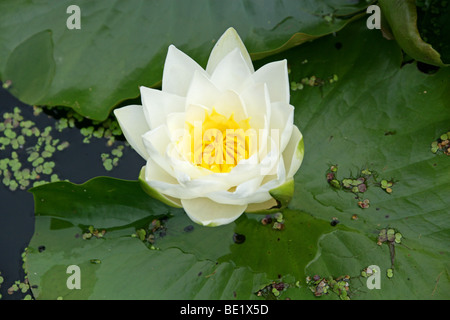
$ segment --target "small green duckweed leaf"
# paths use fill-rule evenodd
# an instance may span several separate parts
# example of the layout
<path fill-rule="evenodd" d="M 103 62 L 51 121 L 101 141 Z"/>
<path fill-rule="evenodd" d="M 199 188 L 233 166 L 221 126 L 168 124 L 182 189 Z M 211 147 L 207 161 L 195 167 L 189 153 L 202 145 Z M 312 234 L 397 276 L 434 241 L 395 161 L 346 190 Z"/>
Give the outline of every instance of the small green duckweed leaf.
<path fill-rule="evenodd" d="M 394 276 L 394 272 L 392 268 L 388 268 L 386 272 L 388 278 L 390 279 Z"/>
<path fill-rule="evenodd" d="M 450 155 L 450 131 L 446 133 L 442 134 L 439 138 L 431 143 L 431 152 L 436 154 L 440 154 L 442 153 L 446 155 Z"/>
<path fill-rule="evenodd" d="M 138 238 L 142 241 L 144 241 L 146 237 L 146 231 L 143 229 L 138 229 L 137 231 L 136 229 L 136 234 Z"/>

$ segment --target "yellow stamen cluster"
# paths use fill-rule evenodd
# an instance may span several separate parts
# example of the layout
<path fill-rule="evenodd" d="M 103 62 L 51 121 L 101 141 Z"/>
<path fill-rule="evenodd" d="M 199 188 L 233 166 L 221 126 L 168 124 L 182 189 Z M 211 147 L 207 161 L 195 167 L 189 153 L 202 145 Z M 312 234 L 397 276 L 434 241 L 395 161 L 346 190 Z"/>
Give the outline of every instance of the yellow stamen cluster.
<path fill-rule="evenodd" d="M 253 137 L 247 133 L 250 128 L 250 117 L 244 120 L 236 121 L 233 114 L 228 118 L 213 109 L 210 115 L 205 110 L 205 119 L 201 125 L 193 124 L 186 122 L 186 126 L 189 132 L 190 142 L 189 154 L 188 159 L 197 166 L 202 167 L 216 173 L 227 173 L 243 159 L 247 159 L 252 155 Z"/>

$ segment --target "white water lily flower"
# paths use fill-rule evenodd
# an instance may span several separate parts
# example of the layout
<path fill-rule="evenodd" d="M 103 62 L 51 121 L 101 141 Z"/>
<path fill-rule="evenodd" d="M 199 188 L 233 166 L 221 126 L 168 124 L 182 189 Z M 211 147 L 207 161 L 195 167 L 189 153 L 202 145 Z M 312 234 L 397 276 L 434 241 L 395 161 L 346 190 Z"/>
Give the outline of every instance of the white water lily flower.
<path fill-rule="evenodd" d="M 233 28 L 229 28 L 222 36 L 212 50 L 205 70 L 189 57 L 174 46 L 169 47 L 164 67 L 161 90 L 140 87 L 142 105 L 132 105 L 116 109 L 114 112 L 128 142 L 147 162 L 141 171 L 139 179 L 147 193 L 171 206 L 182 207 L 193 221 L 203 225 L 214 226 L 230 223 L 236 219 L 244 212 L 258 212 L 269 209 L 278 209 L 286 205 L 292 197 L 294 185 L 293 177 L 301 165 L 304 151 L 302 134 L 293 122 L 294 107 L 289 103 L 289 84 L 286 60 L 269 63 L 255 71 L 250 57 L 240 37 Z"/>

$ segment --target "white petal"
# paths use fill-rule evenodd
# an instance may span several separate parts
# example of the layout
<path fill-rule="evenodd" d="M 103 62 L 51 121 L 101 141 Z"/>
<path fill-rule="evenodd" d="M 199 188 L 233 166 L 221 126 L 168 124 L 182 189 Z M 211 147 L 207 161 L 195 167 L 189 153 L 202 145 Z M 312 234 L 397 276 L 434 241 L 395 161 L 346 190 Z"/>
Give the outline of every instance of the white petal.
<path fill-rule="evenodd" d="M 259 163 L 258 154 L 253 155 L 248 159 L 241 160 L 229 173 L 214 173 L 207 175 L 197 176 L 195 180 L 202 181 L 219 181 L 225 185 L 221 190 L 228 190 L 231 188 L 235 188 L 244 183 L 258 177 L 263 177 L 266 172 L 274 171 L 279 162 L 280 156 L 274 153 L 270 153 L 262 163 Z M 210 190 L 212 193 L 214 190 Z"/>
<path fill-rule="evenodd" d="M 165 120 L 168 130 L 171 141 L 177 141 L 177 140 L 180 136 L 185 134 L 185 129 L 186 113 L 184 112 L 175 112 L 167 115 Z"/>
<path fill-rule="evenodd" d="M 270 150 L 261 161 L 259 165 L 260 169 L 260 175 L 266 176 L 267 175 L 277 174 L 280 178 L 280 175 L 285 176 L 284 166 L 280 170 L 280 162 L 283 162 L 280 155 L 280 151 L 278 147 L 277 143 L 270 138 L 269 140 Z"/>
<path fill-rule="evenodd" d="M 279 147 L 281 151 L 284 150 L 292 134 L 293 122 L 294 111 L 294 107 L 284 102 L 276 102 L 272 104 L 272 113 L 270 125 L 271 133 L 273 133 L 273 130 L 277 130 L 279 138 L 280 138 Z"/>
<path fill-rule="evenodd" d="M 116 117 L 124 135 L 128 142 L 137 153 L 146 160 L 150 156 L 147 152 L 142 139 L 142 135 L 149 131 L 150 129 L 146 121 L 144 116 L 143 107 L 139 105 L 131 105 L 124 107 L 113 110 Z"/>
<path fill-rule="evenodd" d="M 230 172 L 226 173 L 214 173 L 207 176 L 199 177 L 199 180 L 209 180 L 207 179 L 224 181 L 227 187 L 222 190 L 227 190 L 233 187 L 236 187 L 242 183 L 246 181 L 250 180 L 259 175 L 260 170 L 259 170 L 257 154 L 256 154 L 247 159 L 241 160 L 236 166 L 232 168 Z"/>
<path fill-rule="evenodd" d="M 294 124 L 293 128 L 292 135 L 285 149 L 282 154 L 284 161 L 286 169 L 286 178 L 287 180 L 293 177 L 298 170 L 303 160 L 304 152 L 303 137 L 299 129 Z"/>
<path fill-rule="evenodd" d="M 235 121 L 239 121 L 247 119 L 248 115 L 244 104 L 240 97 L 235 91 L 227 90 L 217 97 L 215 104 L 214 102 L 214 107 L 218 113 L 223 115 L 228 119 L 233 113 Z"/>
<path fill-rule="evenodd" d="M 250 180 L 244 182 L 237 186 L 234 191 L 222 190 L 208 194 L 208 198 L 216 202 L 224 204 L 243 205 L 247 204 L 251 202 L 260 202 L 268 200 L 270 198 L 270 194 L 267 191 L 267 197 L 262 197 L 261 198 L 262 194 L 256 194 L 256 192 L 260 186 L 263 179 L 263 176 L 257 176 Z"/>
<path fill-rule="evenodd" d="M 251 203 L 261 203 L 270 200 L 272 197 L 269 191 L 285 183 L 286 179 L 286 175 L 285 171 L 284 162 L 279 160 L 275 165 L 274 169 L 270 170 L 276 173 L 272 175 L 261 175 L 260 180 L 260 185 L 256 190 L 252 190 L 252 193 L 248 193 L 245 198 L 241 197 L 243 199 L 245 199 L 245 202 L 239 201 L 239 198 L 233 198 L 227 201 L 232 204 Z M 245 183 L 241 185 L 245 187 Z"/>
<path fill-rule="evenodd" d="M 145 172 L 145 179 L 147 182 L 154 181 L 158 181 L 163 182 L 169 184 L 177 185 L 179 183 L 178 182 L 174 177 L 169 174 L 160 166 L 153 160 L 149 158 L 146 165 Z"/>
<path fill-rule="evenodd" d="M 142 137 L 145 147 L 150 158 L 151 158 L 160 166 L 167 172 L 173 176 L 173 169 L 170 164 L 167 160 L 166 152 L 168 147 L 171 142 L 168 132 L 167 126 L 162 125 L 144 134 Z"/>
<path fill-rule="evenodd" d="M 166 92 L 176 94 L 180 96 L 186 96 L 192 78 L 195 72 L 206 73 L 206 71 L 202 69 L 200 65 L 184 53 L 176 48 L 175 46 L 171 45 L 169 47 L 164 66 L 162 85 L 162 90 Z"/>
<path fill-rule="evenodd" d="M 199 171 L 204 168 L 198 168 L 186 161 L 181 161 L 174 157 L 166 157 L 160 153 L 165 149 L 157 145 L 159 140 L 165 140 L 163 130 L 161 129 L 151 135 L 147 134 L 144 138 L 149 149 L 150 155 L 145 174 L 148 185 L 165 195 L 180 199 L 186 199 L 202 197 L 211 192 L 216 192 L 222 190 L 227 190 L 228 186 L 224 179 L 206 179 L 202 180 L 193 178 L 196 174 L 194 171 Z"/>
<path fill-rule="evenodd" d="M 153 150 L 157 151 L 161 155 L 165 155 L 168 146 L 170 142 L 170 138 L 168 132 L 167 125 L 162 125 L 150 131 L 149 131 L 142 136 L 145 145 L 150 154 Z"/>
<path fill-rule="evenodd" d="M 187 214 L 193 221 L 202 225 L 209 226 L 217 226 L 227 224 L 232 222 L 238 218 L 245 210 L 247 207 L 247 205 L 232 205 L 220 204 L 209 199 L 203 198 L 196 198 L 198 199 L 181 200 L 184 209 Z"/>
<path fill-rule="evenodd" d="M 289 79 L 288 77 L 287 62 L 286 60 L 282 60 L 269 63 L 263 66 L 254 73 L 249 80 L 248 86 L 250 82 L 257 83 L 266 83 L 268 87 L 271 102 L 279 101 L 289 103 L 290 94 Z"/>
<path fill-rule="evenodd" d="M 183 174 L 189 177 L 189 179 L 197 179 L 201 177 L 208 176 L 211 174 L 211 171 L 202 167 L 198 167 L 193 164 L 181 154 L 175 155 L 171 152 L 171 157 L 169 158 L 172 168 L 174 168 L 174 175 L 178 177 L 182 182 L 187 179 L 182 177 Z"/>
<path fill-rule="evenodd" d="M 182 195 L 178 196 L 182 199 L 197 197 L 201 197 L 206 195 L 212 192 L 216 192 L 222 190 L 226 190 L 227 186 L 226 181 L 218 179 L 202 180 L 196 179 L 192 179 L 187 175 L 181 175 L 177 177 L 179 182 L 184 188 L 188 190 L 188 195 Z"/>
<path fill-rule="evenodd" d="M 213 74 L 214 70 L 219 63 L 225 56 L 236 48 L 238 48 L 242 55 L 250 71 L 254 72 L 252 61 L 248 52 L 244 44 L 238 34 L 234 28 L 228 28 L 225 32 L 217 42 L 212 51 L 209 58 L 207 65 L 206 70 L 209 74 Z"/>
<path fill-rule="evenodd" d="M 222 186 L 217 187 L 219 182 L 213 181 L 199 185 L 199 182 L 194 182 L 190 184 L 180 184 L 180 182 L 166 171 L 162 166 L 152 159 L 150 158 L 147 162 L 145 173 L 145 179 L 148 185 L 162 194 L 171 197 L 179 199 L 182 198 L 188 199 L 202 197 L 204 193 L 209 190 L 220 189 Z"/>
<path fill-rule="evenodd" d="M 251 213 L 257 213 L 260 211 L 264 211 L 272 209 L 278 205 L 277 201 L 273 198 L 271 197 L 270 199 L 263 202 L 257 203 L 253 203 L 249 204 L 246 210 L 246 212 Z"/>
<path fill-rule="evenodd" d="M 237 48 L 232 51 L 223 59 L 219 63 L 212 74 L 210 79 L 216 86 L 220 90 L 233 90 L 239 93 L 243 84 L 252 74 L 247 64 L 240 51 Z"/>
<path fill-rule="evenodd" d="M 192 104 L 203 105 L 211 108 L 221 94 L 221 92 L 210 80 L 206 74 L 198 72 L 195 72 L 189 87 L 186 97 L 186 107 Z"/>
<path fill-rule="evenodd" d="M 258 142 L 258 156 L 261 160 L 266 155 L 267 151 L 267 143 L 270 132 L 269 129 L 271 113 L 271 106 L 267 89 L 265 84 L 256 84 L 247 87 L 240 96 L 245 106 L 245 108 L 250 119 L 249 121 L 251 128 L 257 132 Z"/>
<path fill-rule="evenodd" d="M 144 110 L 144 115 L 151 130 L 165 123 L 167 115 L 173 112 L 180 112 L 184 111 L 185 105 L 185 98 L 177 95 L 168 93 L 163 91 L 145 87 L 141 86 L 140 89 L 141 95 L 141 99 L 143 104 Z"/>
<path fill-rule="evenodd" d="M 180 184 L 177 179 L 168 173 L 162 166 L 152 159 L 150 158 L 147 162 L 145 173 L 145 181 L 149 186 L 165 196 L 173 197 L 179 199 L 181 196 L 190 198 L 194 198 L 199 195 L 193 193 L 185 187 Z"/>
<path fill-rule="evenodd" d="M 204 122 L 205 118 L 205 112 L 211 113 L 212 112 L 212 108 L 207 107 L 203 105 L 193 104 L 191 104 L 186 106 L 186 121 L 195 126 L 196 122 L 200 125 Z"/>
<path fill-rule="evenodd" d="M 159 191 L 149 186 L 147 182 L 146 173 L 146 169 L 148 165 L 148 162 L 147 165 L 143 167 L 142 168 L 139 175 L 139 182 L 144 191 L 151 196 L 156 199 L 161 201 L 166 204 L 173 207 L 182 208 L 181 201 L 182 200 L 178 199 L 161 194 Z"/>
<path fill-rule="evenodd" d="M 267 128 L 269 123 L 268 121 L 271 115 L 271 106 L 269 94 L 266 84 L 260 83 L 246 87 L 244 91 L 240 93 L 240 96 L 245 105 L 247 113 L 250 118 L 250 124 L 252 128 L 258 129 Z"/>
<path fill-rule="evenodd" d="M 260 187 L 257 192 L 265 192 L 277 187 L 286 182 L 286 170 L 284 162 L 280 159 L 275 166 L 268 175 L 265 175 Z"/>

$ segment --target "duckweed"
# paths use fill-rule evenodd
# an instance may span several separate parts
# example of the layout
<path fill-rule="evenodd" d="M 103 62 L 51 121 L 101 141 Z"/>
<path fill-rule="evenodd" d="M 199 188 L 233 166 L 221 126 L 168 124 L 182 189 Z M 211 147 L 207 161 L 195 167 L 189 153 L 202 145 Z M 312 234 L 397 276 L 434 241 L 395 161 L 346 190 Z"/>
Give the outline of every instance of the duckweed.
<path fill-rule="evenodd" d="M 315 274 L 312 278 L 311 276 L 306 277 L 306 282 L 308 287 L 313 293 L 317 297 L 329 294 L 330 291 L 338 295 L 341 300 L 351 300 L 348 294 L 350 289 L 350 276 L 346 275 L 335 278 L 329 277 L 330 278 L 325 278 Z"/>
<path fill-rule="evenodd" d="M 285 290 L 292 286 L 292 284 L 289 284 L 285 282 L 280 281 L 276 282 L 277 281 L 272 281 L 272 282 L 267 285 L 266 285 L 256 292 L 257 297 L 262 297 L 266 299 L 271 299 L 271 300 L 279 298 Z"/>
<path fill-rule="evenodd" d="M 446 155 L 450 155 L 450 131 L 448 132 L 440 135 L 440 137 L 436 140 L 431 143 L 431 152 L 436 153 L 434 154 L 442 153 Z"/>
<path fill-rule="evenodd" d="M 389 180 L 384 179 L 377 183 L 378 174 L 374 171 L 366 168 L 360 170 L 357 176 L 352 176 L 344 178 L 341 180 L 337 179 L 338 167 L 337 163 L 329 166 L 326 173 L 326 179 L 330 186 L 337 190 L 342 190 L 353 193 L 357 201 L 357 205 L 362 209 L 366 209 L 370 207 L 370 199 L 362 199 L 362 195 L 366 193 L 370 186 L 378 186 L 389 194 L 393 192 L 394 183 L 393 179 Z"/>
<path fill-rule="evenodd" d="M 93 138 L 107 139 L 106 146 L 112 147 L 118 136 L 123 135 L 120 127 L 115 119 L 108 119 L 103 122 L 88 121 L 74 111 L 61 108 L 55 108 L 47 109 L 33 106 L 33 115 L 37 117 L 44 111 L 49 114 L 53 113 L 57 119 L 53 126 L 49 125 L 39 128 L 33 120 L 24 118 L 19 107 L 15 107 L 12 112 L 5 112 L 1 115 L 4 121 L 0 121 L 0 150 L 6 151 L 4 158 L 0 160 L 0 181 L 12 191 L 23 190 L 50 182 L 55 182 L 60 180 L 58 176 L 54 171 L 56 166 L 52 159 L 56 152 L 62 152 L 70 146 L 69 141 L 62 141 L 54 136 L 55 132 L 61 132 L 68 128 L 78 128 L 83 137 L 83 142 L 88 143 Z M 124 147 L 129 144 L 122 142 L 122 144 L 116 147 L 102 157 L 105 170 L 109 171 L 118 165 L 120 159 L 123 155 Z M 64 112 L 64 117 L 61 117 L 60 112 Z"/>
<path fill-rule="evenodd" d="M 0 175 L 2 175 L 2 183 L 12 191 L 19 189 L 24 190 L 32 184 L 35 185 L 45 183 L 44 177 L 40 174 L 49 175 L 53 173 L 54 162 L 47 162 L 52 156 L 55 150 L 56 143 L 52 139 L 51 135 L 52 127 L 48 126 L 40 131 L 32 120 L 25 120 L 21 113 L 21 109 L 17 107 L 11 112 L 7 112 L 3 113 L 3 121 L 0 126 L 0 150 L 10 151 L 9 155 L 0 161 Z M 31 148 L 25 146 L 34 144 Z"/>
<path fill-rule="evenodd" d="M 306 86 L 313 87 L 321 87 L 326 84 L 331 84 L 338 81 L 339 77 L 335 74 L 324 79 L 314 76 L 314 75 L 310 77 L 305 77 L 300 80 L 300 82 L 293 81 L 292 80 L 290 84 L 290 88 L 292 91 L 303 90 Z M 306 58 L 302 63 L 303 64 L 307 62 Z"/>

